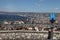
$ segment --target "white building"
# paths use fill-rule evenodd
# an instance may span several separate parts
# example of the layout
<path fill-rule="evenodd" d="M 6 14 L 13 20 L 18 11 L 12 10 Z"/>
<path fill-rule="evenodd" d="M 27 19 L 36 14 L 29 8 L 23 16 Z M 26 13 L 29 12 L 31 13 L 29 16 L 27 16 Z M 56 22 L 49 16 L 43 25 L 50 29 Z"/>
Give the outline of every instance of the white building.
<path fill-rule="evenodd" d="M 11 21 L 4 21 L 3 24 L 11 24 Z"/>
<path fill-rule="evenodd" d="M 14 24 L 24 24 L 24 22 L 22 21 L 15 21 Z"/>

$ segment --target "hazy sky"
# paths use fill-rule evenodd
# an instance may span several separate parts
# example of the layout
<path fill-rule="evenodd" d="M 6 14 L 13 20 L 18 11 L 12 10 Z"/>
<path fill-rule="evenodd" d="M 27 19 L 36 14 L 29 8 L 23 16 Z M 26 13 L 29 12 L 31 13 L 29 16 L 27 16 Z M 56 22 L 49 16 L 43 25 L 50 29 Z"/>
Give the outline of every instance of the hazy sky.
<path fill-rule="evenodd" d="M 0 11 L 11 11 L 24 12 L 51 12 L 55 11 L 56 12 L 60 12 L 60 0 L 0 0 Z"/>

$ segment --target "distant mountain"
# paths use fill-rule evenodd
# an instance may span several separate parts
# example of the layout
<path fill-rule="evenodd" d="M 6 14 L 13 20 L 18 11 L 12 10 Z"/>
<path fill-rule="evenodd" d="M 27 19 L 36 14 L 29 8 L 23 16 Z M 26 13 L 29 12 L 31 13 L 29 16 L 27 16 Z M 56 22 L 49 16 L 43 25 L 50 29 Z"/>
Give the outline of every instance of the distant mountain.
<path fill-rule="evenodd" d="M 0 14 L 0 20 L 9 20 L 13 21 L 20 20 L 26 20 L 28 18 L 26 17 L 16 15 L 12 15 L 4 14 Z"/>

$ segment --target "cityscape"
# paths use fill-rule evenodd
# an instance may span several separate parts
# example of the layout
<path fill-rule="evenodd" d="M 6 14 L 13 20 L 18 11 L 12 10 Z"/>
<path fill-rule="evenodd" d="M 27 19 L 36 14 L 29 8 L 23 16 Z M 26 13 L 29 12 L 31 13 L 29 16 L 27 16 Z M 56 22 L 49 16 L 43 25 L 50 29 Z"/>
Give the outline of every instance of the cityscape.
<path fill-rule="evenodd" d="M 60 0 L 0 0 L 0 40 L 60 40 Z"/>
<path fill-rule="evenodd" d="M 14 14 L 15 16 L 14 17 L 10 17 L 11 16 L 11 14 L 9 14 L 7 15 L 7 14 L 4 14 L 2 13 L 2 15 L 6 15 L 7 16 L 5 19 L 6 19 L 0 22 L 1 25 L 0 26 L 5 27 L 6 26 L 7 28 L 6 29 L 8 29 L 8 26 L 11 27 L 12 30 L 14 27 L 16 28 L 17 27 L 17 30 L 19 27 L 25 27 L 27 29 L 28 27 L 31 27 L 34 28 L 34 27 L 41 27 L 47 29 L 47 28 L 50 28 L 50 25 L 52 25 L 50 24 L 50 18 L 49 15 L 50 13 L 28 13 L 26 12 L 26 13 L 24 13 L 22 12 L 21 14 L 19 13 Z M 60 26 L 60 21 L 59 22 L 60 18 L 59 18 L 60 16 L 59 17 L 60 13 L 55 13 L 56 16 L 56 21 L 54 22 L 54 27 L 57 27 L 59 29 L 59 26 Z M 17 18 L 17 20 L 15 19 L 15 16 L 17 16 L 18 15 L 18 17 L 20 16 L 20 18 L 18 18 L 16 17 Z M 0 18 L 1 21 L 3 19 L 3 17 L 6 17 L 4 16 L 2 17 L 2 19 Z M 13 20 L 14 18 L 15 20 Z M 22 15 L 22 17 L 21 16 Z M 27 15 L 29 15 L 27 16 Z M 9 17 L 7 18 L 7 17 Z M 9 20 L 8 19 L 9 18 Z M 0 15 L 1 15 L 1 14 Z M 10 16 L 9 15 L 10 15 Z M 34 15 L 34 16 L 33 15 Z M 23 18 L 22 18 L 23 17 Z M 21 18 L 22 18 L 22 19 Z M 10 19 L 11 19 L 11 20 Z M 5 28 L 4 28 L 5 29 Z M 24 29 L 24 28 L 23 29 Z M 40 30 L 40 29 L 39 29 Z M 59 31 L 59 30 L 58 31 Z"/>
<path fill-rule="evenodd" d="M 11 36 L 11 39 L 13 39 L 13 40 L 27 40 L 28 39 L 29 40 L 30 39 L 30 40 L 34 40 L 34 39 L 39 40 L 40 38 L 41 40 L 47 40 L 48 34 L 47 34 L 50 27 L 51 27 L 51 22 L 50 22 L 50 13 L 33 13 L 33 12 L 11 12 L 11 13 L 10 12 L 0 12 L 1 14 L 0 15 L 2 15 L 2 16 L 0 16 L 1 18 L 0 18 L 0 29 L 1 31 L 0 32 L 2 32 L 2 35 L 3 35 L 3 39 L 2 38 L 0 38 L 1 40 L 4 40 L 5 39 L 5 40 L 10 40 L 10 36 Z M 54 35 L 55 37 L 54 37 L 54 40 L 59 40 L 59 38 L 60 36 L 59 35 L 60 35 L 60 32 L 59 31 L 60 31 L 60 18 L 59 18 L 60 17 L 59 15 L 60 15 L 60 13 L 54 13 L 56 17 L 55 18 L 56 19 L 54 23 L 54 26 L 53 26 L 54 28 L 53 28 Z M 7 37 L 9 37 L 9 39 L 7 39 Z M 42 34 L 39 34 L 39 33 L 42 33 Z M 4 37 L 6 35 L 6 38 Z M 27 36 L 27 37 L 24 37 L 24 36 Z M 19 19 L 18 17 L 20 17 Z M 17 20 L 15 18 L 17 18 Z M 19 32 L 21 32 L 20 34 Z M 21 39 L 20 37 L 22 37 Z M 42 37 L 42 39 L 40 37 Z M 9 18 L 9 21 L 8 18 Z M 10 36 L 7 35 L 10 35 Z M 5 16 L 7 16 L 5 17 Z M 17 17 L 17 16 L 19 16 Z M 3 20 L 3 19 L 5 19 Z M 21 33 L 23 33 L 21 34 Z M 12 35 L 12 34 L 14 34 Z M 22 35 L 24 35 L 22 36 Z M 35 38 L 35 37 L 37 37 Z M 8 13 L 8 14 L 7 13 Z M 15 13 L 15 14 L 14 13 Z M 21 19 L 22 18 L 22 19 Z M 8 32 L 8 33 L 7 33 Z M 5 33 L 5 34 L 4 34 Z M 7 33 L 7 34 L 6 33 Z M 1 34 L 0 35 L 1 35 Z M 17 35 L 17 36 L 16 35 Z M 33 36 L 32 35 L 33 35 Z M 38 35 L 39 35 L 39 36 Z M 32 37 L 31 37 L 32 36 Z M 38 36 L 38 37 L 37 36 Z M 45 37 L 46 36 L 46 37 Z"/>

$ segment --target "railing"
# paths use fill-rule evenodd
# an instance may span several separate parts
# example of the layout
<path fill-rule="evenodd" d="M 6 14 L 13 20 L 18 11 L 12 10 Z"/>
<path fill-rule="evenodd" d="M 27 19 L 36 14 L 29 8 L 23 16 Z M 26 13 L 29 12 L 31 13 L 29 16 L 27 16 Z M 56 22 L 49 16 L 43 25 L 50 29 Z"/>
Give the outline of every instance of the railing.
<path fill-rule="evenodd" d="M 8 30 L 6 31 L 0 31 L 0 40 L 11 40 L 9 39 L 16 40 L 28 40 L 26 39 L 33 40 L 47 40 L 48 34 L 48 32 L 46 31 L 23 31 L 17 30 L 19 31 L 15 30 Z M 60 32 L 56 31 L 58 32 L 54 32 L 54 36 L 53 34 L 54 37 L 52 38 L 56 40 L 60 39 Z"/>

